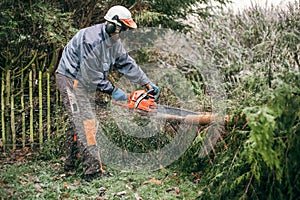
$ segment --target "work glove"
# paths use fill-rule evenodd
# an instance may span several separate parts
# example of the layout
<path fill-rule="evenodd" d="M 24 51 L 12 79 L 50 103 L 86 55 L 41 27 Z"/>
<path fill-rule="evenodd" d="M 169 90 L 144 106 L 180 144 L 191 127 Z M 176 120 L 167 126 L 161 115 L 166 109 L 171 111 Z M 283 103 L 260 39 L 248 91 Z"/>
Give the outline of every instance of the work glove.
<path fill-rule="evenodd" d="M 159 89 L 156 85 L 151 82 L 150 82 L 146 84 L 146 88 L 149 90 L 153 89 L 154 90 L 151 94 L 155 95 L 159 93 Z"/>
<path fill-rule="evenodd" d="M 117 101 L 128 100 L 128 98 L 124 91 L 119 88 L 115 88 L 112 94 L 112 98 L 116 100 Z"/>

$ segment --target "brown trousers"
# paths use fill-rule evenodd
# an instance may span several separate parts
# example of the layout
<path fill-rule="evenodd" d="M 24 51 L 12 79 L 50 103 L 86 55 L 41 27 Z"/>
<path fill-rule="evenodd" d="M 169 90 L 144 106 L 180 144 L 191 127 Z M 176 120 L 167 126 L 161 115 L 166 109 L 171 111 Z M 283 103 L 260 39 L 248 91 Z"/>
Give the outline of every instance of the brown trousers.
<path fill-rule="evenodd" d="M 70 127 L 66 131 L 66 138 L 65 145 L 66 157 L 65 166 L 69 168 L 74 167 L 75 162 L 77 158 L 77 153 L 79 153 L 83 163 L 83 172 L 85 175 L 89 174 L 93 174 L 101 171 L 101 162 L 96 140 L 97 125 L 96 120 L 94 106 L 94 102 L 95 98 L 94 94 L 88 93 L 85 90 L 78 82 L 58 73 L 56 75 L 56 83 L 57 85 L 68 115 L 70 120 Z"/>

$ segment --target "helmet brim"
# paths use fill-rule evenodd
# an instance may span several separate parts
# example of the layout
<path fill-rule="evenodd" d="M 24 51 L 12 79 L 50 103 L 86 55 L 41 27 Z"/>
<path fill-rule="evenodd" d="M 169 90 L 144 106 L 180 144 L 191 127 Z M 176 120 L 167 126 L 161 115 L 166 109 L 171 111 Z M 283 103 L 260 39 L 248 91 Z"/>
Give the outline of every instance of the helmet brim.
<path fill-rule="evenodd" d="M 135 29 L 137 28 L 137 25 L 132 18 L 128 18 L 130 19 L 118 19 L 123 22 L 121 23 L 124 23 L 128 28 Z"/>

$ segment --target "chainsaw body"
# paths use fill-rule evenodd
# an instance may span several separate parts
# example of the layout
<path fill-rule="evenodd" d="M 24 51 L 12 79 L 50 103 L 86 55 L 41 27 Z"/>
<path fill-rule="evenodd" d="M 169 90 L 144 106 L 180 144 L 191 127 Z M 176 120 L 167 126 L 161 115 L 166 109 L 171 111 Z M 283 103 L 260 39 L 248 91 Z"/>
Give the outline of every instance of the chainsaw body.
<path fill-rule="evenodd" d="M 130 94 L 127 106 L 130 109 L 137 109 L 143 111 L 149 112 L 153 112 L 157 105 L 155 96 L 150 93 L 152 92 L 151 90 L 146 92 L 145 90 L 138 90 L 134 91 Z"/>

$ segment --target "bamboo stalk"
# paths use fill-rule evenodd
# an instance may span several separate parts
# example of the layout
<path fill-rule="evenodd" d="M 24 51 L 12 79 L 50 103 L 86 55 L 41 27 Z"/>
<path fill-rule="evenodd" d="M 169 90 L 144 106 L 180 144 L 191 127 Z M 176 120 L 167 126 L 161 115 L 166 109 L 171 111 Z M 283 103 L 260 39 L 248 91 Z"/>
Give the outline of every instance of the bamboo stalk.
<path fill-rule="evenodd" d="M 38 88 L 39 94 L 38 93 L 39 105 L 39 143 L 41 149 L 43 142 L 43 108 L 42 99 L 43 95 L 42 86 L 42 71 L 39 71 L 38 76 L 38 86 L 39 90 Z"/>
<path fill-rule="evenodd" d="M 59 105 L 60 97 L 59 92 L 57 86 L 56 88 L 56 110 L 55 114 L 56 124 L 56 137 L 59 137 L 60 136 L 59 131 L 59 126 L 58 124 L 59 120 L 58 120 L 60 116 L 59 113 Z"/>
<path fill-rule="evenodd" d="M 51 103 L 50 98 L 51 100 L 50 91 L 50 75 L 49 73 L 45 73 L 47 74 L 47 138 L 49 142 L 50 138 L 50 134 L 51 122 L 50 116 L 51 112 L 51 108 L 50 107 Z"/>
<path fill-rule="evenodd" d="M 22 71 L 21 78 L 21 88 L 22 92 L 21 97 L 21 101 L 22 117 L 22 146 L 24 149 L 26 142 L 26 115 L 25 111 L 24 94 L 24 74 Z"/>
<path fill-rule="evenodd" d="M 15 97 L 13 93 L 14 87 L 14 82 L 12 79 L 11 88 L 11 95 L 10 100 L 11 98 L 10 103 L 11 103 L 10 110 L 10 117 L 11 121 L 10 119 L 11 131 L 12 138 L 13 150 L 17 149 L 16 148 L 16 130 L 15 123 L 16 125 L 15 120 Z"/>
<path fill-rule="evenodd" d="M 6 98 L 6 105 L 9 106 L 10 106 L 10 93 L 11 89 L 10 91 L 11 85 L 10 87 L 11 80 L 11 76 L 10 74 L 11 70 L 7 70 L 6 77 L 6 95 L 7 93 Z"/>
<path fill-rule="evenodd" d="M 11 70 L 7 70 L 6 77 L 6 106 L 8 109 L 11 105 L 10 104 L 11 88 Z M 9 115 L 5 117 L 7 117 L 7 123 L 5 124 L 6 128 L 6 142 L 11 140 L 10 136 L 11 132 L 10 126 L 8 120 L 10 120 L 9 113 L 6 113 L 6 108 L 5 110 L 5 114 Z"/>
<path fill-rule="evenodd" d="M 14 95 L 11 95 L 11 114 L 10 112 L 11 118 L 11 130 L 12 136 L 13 150 L 17 149 L 16 148 L 16 135 L 15 120 L 15 116 L 14 109 L 15 111 L 14 104 Z"/>
<path fill-rule="evenodd" d="M 5 100 L 4 95 L 5 91 L 5 87 L 4 83 L 5 85 L 4 77 L 5 79 L 5 75 L 3 72 L 1 82 L 1 118 L 2 134 L 2 142 L 4 151 L 5 151 L 6 143 L 6 136 L 5 119 Z"/>
<path fill-rule="evenodd" d="M 29 101 L 30 115 L 29 113 L 30 121 L 29 125 L 30 129 L 30 142 L 32 148 L 34 143 L 33 130 L 33 85 L 32 81 L 33 77 L 32 71 L 30 71 L 29 74 Z"/>
<path fill-rule="evenodd" d="M 30 67 L 31 67 L 35 60 L 36 60 L 38 53 L 38 51 L 34 51 L 34 55 L 30 62 L 24 67 L 23 66 L 21 70 L 19 70 L 19 74 L 16 74 L 15 77 L 17 77 L 21 75 L 22 76 L 25 71 Z"/>
<path fill-rule="evenodd" d="M 53 53 L 51 61 L 47 70 L 49 74 L 52 74 L 56 68 L 56 64 L 57 62 L 60 49 L 61 48 L 57 48 L 57 46 L 54 42 L 52 46 L 53 52 Z"/>

